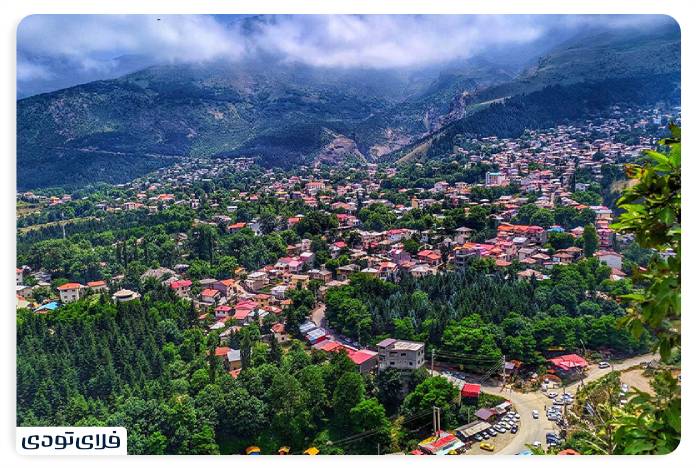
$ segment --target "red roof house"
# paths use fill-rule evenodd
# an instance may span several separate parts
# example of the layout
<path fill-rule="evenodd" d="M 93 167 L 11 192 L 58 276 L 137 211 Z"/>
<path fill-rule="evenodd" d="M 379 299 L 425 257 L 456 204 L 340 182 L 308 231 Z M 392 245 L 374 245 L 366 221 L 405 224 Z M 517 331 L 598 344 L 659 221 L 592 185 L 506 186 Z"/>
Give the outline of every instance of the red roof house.
<path fill-rule="evenodd" d="M 588 366 L 587 360 L 576 354 L 568 354 L 549 359 L 549 360 L 554 366 L 554 367 L 563 372 L 578 369 L 582 370 Z"/>
<path fill-rule="evenodd" d="M 481 392 L 481 388 L 480 384 L 472 384 L 468 383 L 463 386 L 461 393 L 462 398 L 478 398 Z"/>

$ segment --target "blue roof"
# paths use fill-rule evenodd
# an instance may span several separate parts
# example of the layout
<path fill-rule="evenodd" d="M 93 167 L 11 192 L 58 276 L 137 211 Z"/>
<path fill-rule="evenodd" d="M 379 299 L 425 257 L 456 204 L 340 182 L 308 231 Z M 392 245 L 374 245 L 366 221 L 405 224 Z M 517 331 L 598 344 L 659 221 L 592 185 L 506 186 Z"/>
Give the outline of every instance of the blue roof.
<path fill-rule="evenodd" d="M 60 305 L 60 303 L 56 301 L 54 301 L 43 305 L 34 310 L 36 311 L 45 310 L 53 311 L 57 309 Z"/>

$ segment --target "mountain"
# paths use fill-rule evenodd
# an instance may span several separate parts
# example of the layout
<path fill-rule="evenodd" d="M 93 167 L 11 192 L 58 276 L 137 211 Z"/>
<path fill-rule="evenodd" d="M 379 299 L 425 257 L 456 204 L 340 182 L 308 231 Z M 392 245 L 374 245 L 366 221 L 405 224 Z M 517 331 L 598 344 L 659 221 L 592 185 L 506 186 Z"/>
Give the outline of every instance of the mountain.
<path fill-rule="evenodd" d="M 221 63 L 202 65 L 159 65 L 115 79 L 98 81 L 18 100 L 18 185 L 20 189 L 58 185 L 77 185 L 99 180 L 121 182 L 188 155 L 211 156 L 257 156 L 268 166 L 288 166 L 299 163 L 311 163 L 326 144 L 328 133 L 350 140 L 360 158 L 380 156 L 379 145 L 398 148 L 433 129 L 435 124 L 423 120 L 436 120 L 444 112 L 457 112 L 450 104 L 455 97 L 478 86 L 476 76 L 483 76 L 481 83 L 499 82 L 511 76 L 501 72 L 492 72 L 480 64 L 467 72 L 460 68 L 446 71 L 422 69 L 416 72 L 361 70 L 326 70 L 304 66 L 255 61 L 241 64 Z"/>
<path fill-rule="evenodd" d="M 496 86 L 492 86 L 477 96 L 477 101 L 481 102 L 538 90 L 551 85 L 565 85 L 585 81 L 595 81 L 679 72 L 681 60 L 681 34 L 678 24 L 668 17 L 663 17 L 660 21 L 648 28 L 638 24 L 634 27 L 622 28 L 602 28 L 595 26 L 576 34 L 555 46 L 524 70 L 512 81 Z"/>
<path fill-rule="evenodd" d="M 647 29 L 591 29 L 577 36 L 557 38 L 555 43 L 506 51 L 497 50 L 471 59 L 415 69 L 327 69 L 280 62 L 269 56 L 240 63 L 213 63 L 194 65 L 157 65 L 114 79 L 97 81 L 22 99 L 17 102 L 18 189 L 54 186 L 78 186 L 98 181 L 123 182 L 191 155 L 217 157 L 252 156 L 265 166 L 291 167 L 296 164 L 374 161 L 386 157 L 396 159 L 415 146 L 429 142 L 430 153 L 455 132 L 470 134 L 501 132 L 501 136 L 514 134 L 527 126 L 550 125 L 557 119 L 571 118 L 620 100 L 645 102 L 649 99 L 672 98 L 679 85 L 679 27 L 674 22 Z M 583 100 L 569 106 L 559 98 Z M 671 92 L 663 85 L 667 79 Z"/>

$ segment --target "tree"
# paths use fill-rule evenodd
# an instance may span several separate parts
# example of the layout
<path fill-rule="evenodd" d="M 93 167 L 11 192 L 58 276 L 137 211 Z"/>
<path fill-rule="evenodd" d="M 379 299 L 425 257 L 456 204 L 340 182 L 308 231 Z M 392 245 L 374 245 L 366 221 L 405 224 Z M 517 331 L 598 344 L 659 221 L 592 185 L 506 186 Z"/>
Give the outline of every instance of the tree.
<path fill-rule="evenodd" d="M 591 258 L 597 250 L 599 243 L 596 228 L 591 224 L 586 224 L 584 228 L 582 236 L 583 242 L 583 250 L 585 258 Z"/>
<path fill-rule="evenodd" d="M 387 419 L 384 407 L 375 398 L 370 398 L 360 402 L 350 410 L 350 418 L 352 423 L 352 427 L 355 432 L 375 431 L 368 440 L 361 445 L 368 445 L 364 448 L 369 453 L 373 453 L 375 444 L 388 445 L 390 438 L 390 430 L 391 426 L 389 420 Z"/>
<path fill-rule="evenodd" d="M 334 416 L 339 426 L 346 430 L 350 429 L 351 421 L 351 410 L 364 399 L 365 391 L 364 383 L 362 377 L 356 371 L 348 372 L 339 378 L 333 394 L 333 400 L 332 404 L 333 408 Z"/>
<path fill-rule="evenodd" d="M 681 129 L 670 124 L 671 137 L 660 141 L 660 145 L 669 149 L 667 153 L 649 150 L 645 152 L 646 158 L 642 165 L 627 165 L 627 175 L 636 182 L 627 188 L 616 204 L 625 211 L 613 227 L 624 233 L 632 233 L 641 247 L 669 253 L 666 258 L 654 257 L 644 272 L 636 272 L 633 283 L 642 286 L 622 298 L 629 303 L 627 316 L 620 322 L 639 337 L 647 332 L 654 333 L 662 361 L 669 360 L 681 344 Z M 653 381 L 653 388 L 658 389 L 655 398 L 643 392 L 636 392 L 629 402 L 629 409 L 619 414 L 616 419 L 617 446 L 625 454 L 668 453 L 676 449 L 681 439 L 681 407 L 680 386 L 669 372 L 663 371 Z"/>
<path fill-rule="evenodd" d="M 378 373 L 376 381 L 377 389 L 377 396 L 379 401 L 383 404 L 390 414 L 395 412 L 398 408 L 402 399 L 402 394 L 403 384 L 401 378 L 401 373 L 398 369 L 389 368 Z"/>
<path fill-rule="evenodd" d="M 403 404 L 403 409 L 406 415 L 410 416 L 430 410 L 434 406 L 441 408 L 444 413 L 446 420 L 443 425 L 448 425 L 448 421 L 453 422 L 451 411 L 449 411 L 453 402 L 458 394 L 458 390 L 446 379 L 439 376 L 427 378 L 422 382 L 410 393 L 406 397 Z"/>

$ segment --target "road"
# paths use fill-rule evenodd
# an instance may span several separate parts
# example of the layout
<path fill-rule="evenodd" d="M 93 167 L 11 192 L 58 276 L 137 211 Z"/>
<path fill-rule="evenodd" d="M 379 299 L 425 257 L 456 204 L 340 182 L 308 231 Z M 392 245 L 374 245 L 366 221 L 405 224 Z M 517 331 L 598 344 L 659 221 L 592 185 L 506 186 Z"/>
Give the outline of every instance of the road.
<path fill-rule="evenodd" d="M 528 393 L 520 393 L 508 388 L 502 391 L 499 386 L 482 385 L 482 390 L 487 393 L 499 395 L 511 401 L 521 417 L 519 431 L 509 444 L 495 452 L 495 454 L 516 454 L 527 449 L 527 444 L 531 444 L 535 441 L 540 441 L 546 449 L 546 432 L 557 432 L 558 428 L 554 422 L 547 419 L 545 408 L 553 402 L 540 391 Z M 641 362 L 657 358 L 657 355 L 647 354 L 628 359 L 612 366 L 614 371 L 621 371 L 637 365 Z M 583 383 L 588 383 L 604 376 L 611 372 L 612 368 L 600 369 L 595 365 L 591 365 L 587 373 Z M 566 391 L 574 395 L 583 382 L 577 382 L 566 387 Z M 539 419 L 534 419 L 531 412 L 536 409 L 539 413 Z"/>
<path fill-rule="evenodd" d="M 325 321 L 325 304 L 322 302 L 318 302 L 315 308 L 311 312 L 311 319 L 317 326 L 324 327 L 326 326 Z"/>

